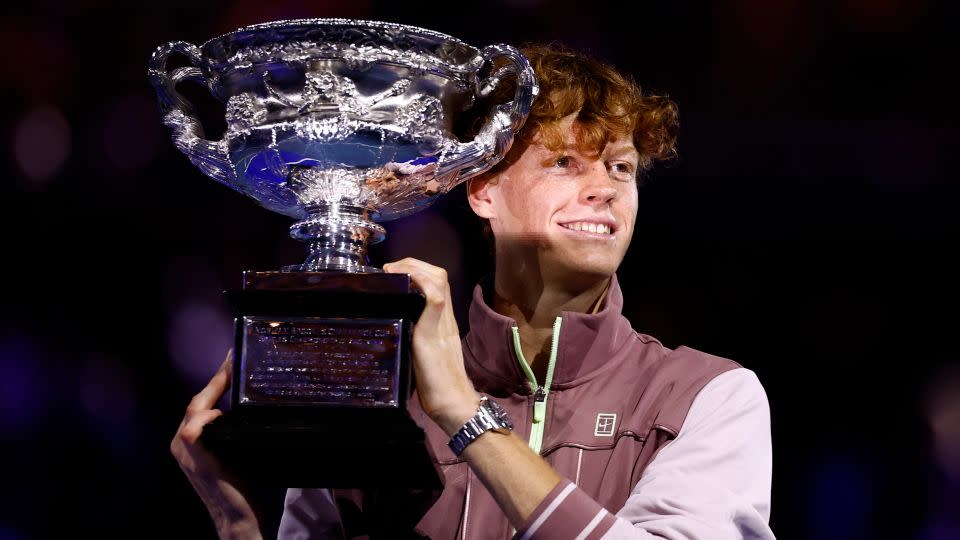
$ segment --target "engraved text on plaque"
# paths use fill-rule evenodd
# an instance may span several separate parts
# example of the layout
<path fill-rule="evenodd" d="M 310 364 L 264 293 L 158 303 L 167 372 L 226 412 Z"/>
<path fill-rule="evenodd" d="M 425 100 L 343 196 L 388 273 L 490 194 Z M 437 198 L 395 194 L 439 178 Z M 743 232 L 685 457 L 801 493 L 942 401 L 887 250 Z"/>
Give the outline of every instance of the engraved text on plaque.
<path fill-rule="evenodd" d="M 249 404 L 267 403 L 272 404 L 348 405 L 366 407 L 398 407 L 398 399 L 401 331 L 403 327 L 402 319 L 333 319 L 329 318 L 244 316 L 242 322 L 242 344 L 240 403 Z"/>

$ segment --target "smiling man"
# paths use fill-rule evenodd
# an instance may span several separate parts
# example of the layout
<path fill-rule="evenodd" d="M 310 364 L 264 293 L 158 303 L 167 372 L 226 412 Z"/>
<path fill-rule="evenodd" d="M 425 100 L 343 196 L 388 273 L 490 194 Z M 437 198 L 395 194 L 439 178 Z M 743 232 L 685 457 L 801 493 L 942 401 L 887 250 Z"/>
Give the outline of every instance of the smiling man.
<path fill-rule="evenodd" d="M 411 258 L 385 265 L 385 271 L 409 273 L 428 300 L 414 331 L 413 350 L 418 399 L 410 412 L 424 429 L 443 475 L 444 489 L 436 498 L 290 488 L 279 533 L 283 538 L 401 538 L 421 535 L 436 539 L 525 538 L 774 538 L 769 528 L 771 461 L 769 410 L 764 390 L 753 372 L 731 361 L 685 347 L 670 350 L 654 338 L 635 331 L 621 313 L 623 298 L 615 274 L 634 234 L 638 203 L 638 179 L 654 162 L 673 155 L 677 122 L 676 108 L 667 98 L 643 95 L 638 87 L 611 67 L 580 54 L 551 47 L 525 48 L 542 90 L 529 119 L 503 163 L 468 184 L 469 205 L 489 226 L 495 246 L 495 274 L 475 290 L 469 316 L 470 330 L 461 342 L 444 270 Z M 200 427 L 218 414 L 209 409 L 227 385 L 227 363 L 197 401 L 174 440 L 173 451 L 213 515 L 222 536 L 257 535 L 256 519 L 242 495 L 219 476 L 215 462 L 195 443 Z"/>

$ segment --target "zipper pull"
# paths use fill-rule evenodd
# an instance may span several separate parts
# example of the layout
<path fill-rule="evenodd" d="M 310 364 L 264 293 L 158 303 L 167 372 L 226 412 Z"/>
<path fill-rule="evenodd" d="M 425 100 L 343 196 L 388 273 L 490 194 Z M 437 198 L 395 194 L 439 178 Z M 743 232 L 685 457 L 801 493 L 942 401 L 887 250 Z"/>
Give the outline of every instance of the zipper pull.
<path fill-rule="evenodd" d="M 543 422 L 545 418 L 546 408 L 546 393 L 543 387 L 539 386 L 535 392 L 535 396 L 533 416 L 533 423 L 538 424 Z"/>

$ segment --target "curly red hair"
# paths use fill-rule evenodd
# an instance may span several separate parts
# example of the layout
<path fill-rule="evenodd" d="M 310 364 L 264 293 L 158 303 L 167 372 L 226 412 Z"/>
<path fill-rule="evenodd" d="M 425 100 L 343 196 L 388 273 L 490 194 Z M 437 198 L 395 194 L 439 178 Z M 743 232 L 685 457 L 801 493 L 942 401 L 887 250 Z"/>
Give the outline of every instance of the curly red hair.
<path fill-rule="evenodd" d="M 632 135 L 633 142 L 640 155 L 639 172 L 647 170 L 656 162 L 676 157 L 676 141 L 679 124 L 677 106 L 667 96 L 645 95 L 633 79 L 609 65 L 582 53 L 556 45 L 528 45 L 521 49 L 534 68 L 540 89 L 540 95 L 534 102 L 529 116 L 524 126 L 516 136 L 515 143 L 509 154 L 494 170 L 510 164 L 538 134 L 546 148 L 556 150 L 564 146 L 564 135 L 560 127 L 560 120 L 576 112 L 578 150 L 598 155 L 609 141 L 624 135 Z"/>

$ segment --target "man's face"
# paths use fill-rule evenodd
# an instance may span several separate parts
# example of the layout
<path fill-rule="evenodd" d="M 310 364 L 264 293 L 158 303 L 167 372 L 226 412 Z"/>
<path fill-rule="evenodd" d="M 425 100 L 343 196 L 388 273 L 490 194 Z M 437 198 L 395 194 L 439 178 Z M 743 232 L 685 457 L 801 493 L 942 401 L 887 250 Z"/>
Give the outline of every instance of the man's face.
<path fill-rule="evenodd" d="M 582 276 L 608 276 L 613 274 L 623 259 L 633 233 L 638 203 L 636 176 L 639 156 L 629 135 L 608 143 L 599 155 L 585 154 L 576 148 L 576 125 L 572 114 L 564 119 L 562 126 L 566 135 L 566 146 L 555 151 L 548 150 L 536 137 L 518 159 L 486 186 L 487 203 L 475 208 L 482 217 L 487 217 L 496 239 L 498 257 L 504 257 L 519 264 L 536 263 L 542 276 L 576 274 Z"/>

